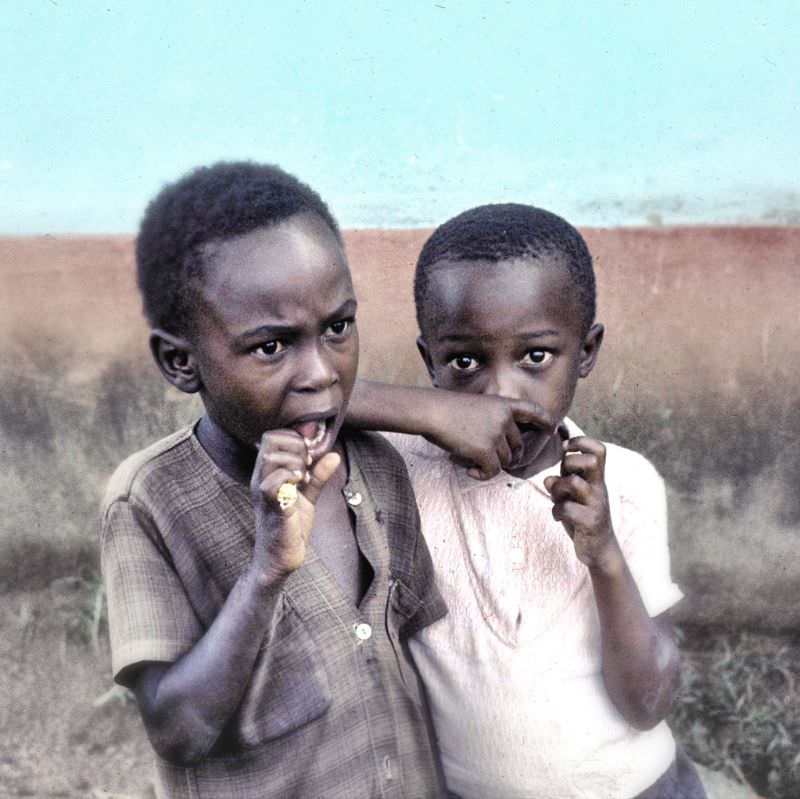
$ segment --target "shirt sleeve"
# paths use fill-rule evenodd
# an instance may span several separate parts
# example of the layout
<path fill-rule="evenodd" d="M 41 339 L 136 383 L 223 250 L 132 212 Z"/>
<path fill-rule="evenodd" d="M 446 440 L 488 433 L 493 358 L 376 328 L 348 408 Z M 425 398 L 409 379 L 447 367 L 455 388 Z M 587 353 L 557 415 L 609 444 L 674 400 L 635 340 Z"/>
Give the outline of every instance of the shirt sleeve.
<path fill-rule="evenodd" d="M 403 636 L 409 637 L 445 616 L 449 611 L 435 581 L 433 563 L 426 543 L 419 528 L 419 520 L 415 507 L 415 514 L 417 518 L 418 540 L 414 558 L 413 571 L 415 579 L 415 588 L 422 601 L 417 611 L 403 627 Z"/>
<path fill-rule="evenodd" d="M 113 675 L 118 682 L 125 682 L 124 671 L 130 666 L 148 661 L 172 662 L 189 649 L 201 637 L 202 629 L 168 556 L 148 516 L 126 500 L 117 500 L 110 505 L 103 516 L 101 540 L 101 564 L 106 589 Z"/>
<path fill-rule="evenodd" d="M 415 543 L 412 560 L 411 572 L 412 588 L 421 601 L 419 607 L 402 629 L 403 637 L 409 637 L 445 616 L 448 610 L 435 579 L 435 571 L 431 555 L 422 532 L 420 517 L 413 489 L 406 471 L 400 493 L 408 510 L 410 533 Z"/>
<path fill-rule="evenodd" d="M 433 562 L 422 532 L 420 519 L 415 496 L 408 470 L 409 464 L 413 464 L 414 454 L 419 448 L 419 436 L 394 433 L 381 433 L 396 451 L 393 477 L 392 500 L 397 510 L 398 518 L 402 520 L 402 542 L 396 542 L 403 547 L 412 546 L 409 572 L 405 575 L 409 587 L 418 600 L 416 609 L 403 626 L 402 637 L 410 637 L 447 614 L 447 607 L 436 583 Z"/>
<path fill-rule="evenodd" d="M 664 481 L 650 462 L 636 454 L 636 462 L 628 464 L 626 486 L 620 491 L 617 521 L 615 527 L 627 563 L 636 583 L 648 614 L 652 617 L 662 614 L 678 602 L 684 596 L 679 587 L 673 582 L 670 571 L 670 556 L 668 542 L 666 491 Z"/>

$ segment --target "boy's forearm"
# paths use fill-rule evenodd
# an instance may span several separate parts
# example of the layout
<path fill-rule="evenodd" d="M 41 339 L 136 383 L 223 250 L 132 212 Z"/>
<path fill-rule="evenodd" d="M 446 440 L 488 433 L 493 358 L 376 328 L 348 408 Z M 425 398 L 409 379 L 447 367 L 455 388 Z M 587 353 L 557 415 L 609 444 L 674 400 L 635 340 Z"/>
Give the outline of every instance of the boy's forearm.
<path fill-rule="evenodd" d="M 399 386 L 358 380 L 352 394 L 346 420 L 352 427 L 419 435 L 449 453 L 455 461 L 468 467 L 468 474 L 478 479 L 488 479 L 512 464 L 522 445 L 519 424 L 534 425 L 552 434 L 556 421 L 536 403 L 493 396 L 429 388 Z"/>
<path fill-rule="evenodd" d="M 426 421 L 438 408 L 439 397 L 433 389 L 386 384 L 358 379 L 356 383 L 349 402 L 346 418 L 346 423 L 359 429 L 386 431 L 410 434 L 426 435 L 429 431 Z"/>
<path fill-rule="evenodd" d="M 247 571 L 239 578 L 215 620 L 200 640 L 176 662 L 169 665 L 155 664 L 144 669 L 134 686 L 148 734 L 155 749 L 165 760 L 183 765 L 194 764 L 208 754 L 240 702 L 252 673 L 257 654 L 277 619 L 283 579 L 265 581 Z"/>
<path fill-rule="evenodd" d="M 631 725 L 643 730 L 652 728 L 665 717 L 671 706 L 674 687 L 678 669 L 678 653 L 672 634 L 671 624 L 666 616 L 651 618 L 646 611 L 637 587 L 617 544 L 615 555 L 602 565 L 590 569 L 601 628 L 603 678 L 612 702 Z"/>

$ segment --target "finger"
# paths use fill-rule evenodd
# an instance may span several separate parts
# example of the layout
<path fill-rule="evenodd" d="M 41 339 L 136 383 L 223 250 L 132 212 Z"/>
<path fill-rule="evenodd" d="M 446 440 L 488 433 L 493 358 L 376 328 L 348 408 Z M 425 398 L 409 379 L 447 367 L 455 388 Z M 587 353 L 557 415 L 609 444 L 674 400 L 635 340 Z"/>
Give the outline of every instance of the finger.
<path fill-rule="evenodd" d="M 264 433 L 260 439 L 250 483 L 251 493 L 261 491 L 260 485 L 269 472 L 281 467 L 288 468 L 293 471 L 298 471 L 304 469 L 305 455 L 306 449 L 301 437 L 293 431 L 273 430 Z M 296 460 L 292 462 L 291 455 L 294 451 Z M 285 457 L 281 457 L 278 453 L 290 453 Z M 301 445 L 298 449 L 298 440 Z"/>
<path fill-rule="evenodd" d="M 569 452 L 564 455 L 561 462 L 561 474 L 566 475 L 575 474 L 583 476 L 587 479 L 592 479 L 598 476 L 602 476 L 602 469 L 598 457 L 592 454 Z"/>
<path fill-rule="evenodd" d="M 524 449 L 524 444 L 522 440 L 521 431 L 515 422 L 507 425 L 506 430 L 506 442 L 511 454 L 511 462 L 518 460 L 523 455 Z"/>
<path fill-rule="evenodd" d="M 476 460 L 466 459 L 454 454 L 450 454 L 449 459 L 455 464 L 467 469 L 468 476 L 474 479 L 483 481 L 489 479 L 497 474 L 501 471 L 502 467 L 495 453 L 494 456 L 489 456 Z"/>
<path fill-rule="evenodd" d="M 261 447 L 265 452 L 276 452 L 280 451 L 293 452 L 300 454 L 304 460 L 307 453 L 307 446 L 302 436 L 294 430 L 271 430 L 263 435 Z"/>
<path fill-rule="evenodd" d="M 587 502 L 591 494 L 591 488 L 587 482 L 579 475 L 567 475 L 569 476 L 558 478 L 554 477 L 548 488 L 552 500 L 557 503 L 567 501 L 572 501 L 583 504 Z"/>
<path fill-rule="evenodd" d="M 262 496 L 270 508 L 283 516 L 289 516 L 295 512 L 296 508 L 296 502 L 282 507 L 278 499 L 278 493 L 281 487 L 287 483 L 298 485 L 302 483 L 302 478 L 297 476 L 296 472 L 292 470 L 284 468 L 278 468 L 268 473 L 260 482 L 258 486 Z"/>
<path fill-rule="evenodd" d="M 504 438 L 498 443 L 496 453 L 498 461 L 503 468 L 509 467 L 514 462 L 514 454 L 506 439 Z"/>
<path fill-rule="evenodd" d="M 296 473 L 299 480 L 303 480 L 305 476 L 307 469 L 304 457 L 301 453 L 281 451 L 263 453 L 261 464 L 261 474 L 262 480 L 270 472 L 278 468 L 284 468 Z"/>
<path fill-rule="evenodd" d="M 316 504 L 323 487 L 336 471 L 341 463 L 341 456 L 335 452 L 328 452 L 317 461 L 309 471 L 310 477 L 309 481 L 301 490 L 304 497 L 313 504 Z"/>
<path fill-rule="evenodd" d="M 494 476 L 499 473 L 500 469 L 494 470 L 489 470 L 478 467 L 471 467 L 467 469 L 467 475 L 471 478 L 480 481 L 484 481 L 490 479 Z"/>
<path fill-rule="evenodd" d="M 571 537 L 573 537 L 576 530 L 586 530 L 592 528 L 592 518 L 591 511 L 584 505 L 569 500 L 554 505 L 553 512 L 553 517 L 564 525 Z"/>
<path fill-rule="evenodd" d="M 256 493 L 260 491 L 261 475 L 263 463 L 263 452 L 265 437 L 266 436 L 262 435 L 257 451 L 256 459 L 251 476 L 250 487 L 251 496 L 255 496 Z"/>
<path fill-rule="evenodd" d="M 494 475 L 489 471 L 485 472 L 480 466 L 476 465 L 475 461 L 461 457 L 451 453 L 449 457 L 452 463 L 466 469 L 469 477 L 478 480 L 484 480 Z"/>
<path fill-rule="evenodd" d="M 574 537 L 576 518 L 578 514 L 578 510 L 582 506 L 568 500 L 564 502 L 557 503 L 553 506 L 552 515 L 555 521 L 562 523 L 570 538 Z"/>
<path fill-rule="evenodd" d="M 606 449 L 603 443 L 593 438 L 586 436 L 579 436 L 569 439 L 564 450 L 570 452 L 580 452 L 595 455 L 603 466 L 605 462 Z"/>
<path fill-rule="evenodd" d="M 556 420 L 540 405 L 534 402 L 519 400 L 512 400 L 511 405 L 512 415 L 517 425 L 523 429 L 527 427 L 534 427 L 551 434 L 556 430 Z"/>
<path fill-rule="evenodd" d="M 474 461 L 456 454 L 454 453 L 450 453 L 449 458 L 451 462 L 458 466 L 465 468 L 469 468 L 474 466 Z"/>
<path fill-rule="evenodd" d="M 501 471 L 502 467 L 496 452 L 492 455 L 481 459 L 472 463 L 466 472 L 471 478 L 479 480 L 487 480 L 497 475 Z"/>

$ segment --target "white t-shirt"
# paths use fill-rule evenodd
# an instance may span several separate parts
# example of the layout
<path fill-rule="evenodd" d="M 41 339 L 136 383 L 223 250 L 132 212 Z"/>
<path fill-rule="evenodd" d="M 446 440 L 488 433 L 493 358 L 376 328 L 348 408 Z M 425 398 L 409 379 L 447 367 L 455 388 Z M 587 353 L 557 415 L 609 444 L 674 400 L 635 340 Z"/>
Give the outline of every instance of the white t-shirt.
<path fill-rule="evenodd" d="M 600 629 L 591 581 L 562 525 L 551 518 L 552 503 L 542 483 L 547 475 L 560 473 L 557 465 L 524 481 L 502 472 L 490 481 L 476 481 L 450 462 L 447 454 L 421 438 L 394 434 L 387 436 L 405 458 L 420 509 L 423 530 L 449 614 L 409 641 L 428 694 L 449 789 L 466 799 L 629 799 L 657 781 L 674 759 L 675 743 L 665 722 L 644 733 L 631 727 L 611 703 L 601 677 Z M 683 596 L 670 577 L 664 483 L 644 456 L 608 443 L 605 472 L 614 529 L 649 614 L 656 617 Z M 570 437 L 582 432 L 567 419 Z"/>

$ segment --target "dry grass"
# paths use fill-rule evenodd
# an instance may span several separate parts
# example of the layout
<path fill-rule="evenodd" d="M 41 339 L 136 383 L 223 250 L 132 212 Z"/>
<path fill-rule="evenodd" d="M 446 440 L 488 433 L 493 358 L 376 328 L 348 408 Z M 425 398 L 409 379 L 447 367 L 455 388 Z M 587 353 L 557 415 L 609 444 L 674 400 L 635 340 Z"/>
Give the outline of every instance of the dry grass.
<path fill-rule="evenodd" d="M 193 419 L 198 409 L 194 402 L 172 400 L 154 367 L 114 361 L 95 379 L 81 382 L 75 378 L 71 365 L 77 359 L 67 352 L 32 352 L 19 346 L 4 354 L 0 367 L 0 451 L 4 452 L 6 468 L 0 471 L 0 490 L 4 511 L 0 525 L 0 589 L 45 587 L 56 577 L 70 574 L 90 580 L 97 571 L 98 507 L 105 482 L 115 467 L 125 456 Z"/>
<path fill-rule="evenodd" d="M 76 379 L 73 354 L 55 349 L 32 351 L 20 345 L 5 350 L 0 366 L 0 443 L 7 467 L 0 472 L 0 491 L 4 508 L 0 533 L 0 590 L 45 588 L 66 575 L 80 586 L 80 601 L 62 611 L 65 634 L 74 645 L 100 647 L 103 633 L 103 606 L 97 574 L 97 508 L 107 476 L 125 456 L 193 419 L 199 411 L 197 404 L 172 398 L 152 366 L 117 361 L 92 380 Z M 683 634 L 684 665 L 682 687 L 670 722 L 684 745 L 698 762 L 748 780 L 763 795 L 773 799 L 796 799 L 800 794 L 800 640 L 732 632 L 711 633 L 687 628 Z M 646 419 L 642 414 L 628 413 L 629 430 L 617 423 L 626 415 L 616 413 L 616 439 L 674 466 L 666 478 L 679 486 L 691 483 L 709 464 L 677 457 L 674 422 L 666 418 Z M 736 469 L 728 477 L 745 485 L 757 474 L 759 464 L 731 457 Z M 790 492 L 779 510 L 788 523 L 797 521 L 800 495 Z M 752 437 L 772 447 L 772 436 L 753 422 Z M 795 450 L 779 453 L 782 461 L 798 457 Z M 723 436 L 696 451 L 709 453 Z M 794 463 L 786 463 L 788 475 L 798 473 Z"/>

